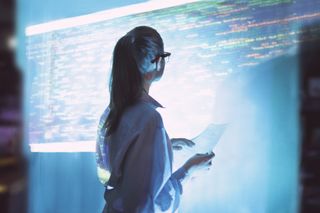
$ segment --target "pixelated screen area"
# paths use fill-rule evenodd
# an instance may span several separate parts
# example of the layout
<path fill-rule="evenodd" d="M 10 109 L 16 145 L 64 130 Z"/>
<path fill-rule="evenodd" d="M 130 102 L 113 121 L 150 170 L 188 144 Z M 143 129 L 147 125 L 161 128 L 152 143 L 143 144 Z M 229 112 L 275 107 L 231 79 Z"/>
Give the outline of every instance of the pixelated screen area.
<path fill-rule="evenodd" d="M 43 32 L 27 33 L 28 82 L 32 82 L 28 87 L 29 101 L 28 99 L 29 143 L 34 144 L 89 143 L 88 151 L 94 151 L 94 145 L 98 121 L 109 101 L 108 86 L 112 53 L 114 47 L 117 40 L 132 28 L 141 25 L 151 26 L 158 30 L 164 39 L 165 50 L 173 53 L 166 67 L 165 74 L 161 80 L 153 85 L 150 94 L 166 107 L 160 110 L 163 116 L 168 133 L 172 137 L 194 138 L 211 123 L 232 123 L 233 119 L 230 113 L 226 111 L 219 111 L 216 107 L 225 108 L 217 103 L 220 85 L 230 76 L 236 73 L 248 72 L 257 65 L 277 57 L 288 54 L 296 53 L 298 45 L 302 42 L 298 37 L 302 33 L 301 26 L 320 20 L 320 1 L 293 1 L 289 0 L 257 1 L 237 1 L 202 1 L 110 19 L 82 24 L 78 23 L 74 26 Z"/>

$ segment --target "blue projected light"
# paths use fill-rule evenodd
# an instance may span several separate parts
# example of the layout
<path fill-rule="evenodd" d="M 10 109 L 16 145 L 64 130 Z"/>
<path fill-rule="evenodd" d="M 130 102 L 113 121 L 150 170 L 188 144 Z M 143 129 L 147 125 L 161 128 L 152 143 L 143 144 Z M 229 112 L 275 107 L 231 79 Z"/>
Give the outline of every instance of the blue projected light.
<path fill-rule="evenodd" d="M 117 40 L 132 28 L 141 25 L 147 25 L 156 28 L 164 39 L 165 51 L 171 52 L 170 62 L 166 66 L 163 78 L 151 87 L 151 95 L 163 105 L 165 109 L 159 109 L 170 138 L 194 138 L 212 127 L 224 127 L 213 132 L 218 134 L 217 145 L 212 144 L 216 156 L 211 170 L 185 184 L 180 212 L 214 212 L 233 213 L 298 212 L 298 206 L 298 120 L 298 47 L 309 38 L 300 39 L 304 25 L 312 24 L 320 21 L 320 1 L 296 1 L 284 0 L 262 1 L 193 1 L 152 1 L 73 18 L 65 19 L 27 27 L 28 85 L 30 92 L 28 109 L 29 131 L 29 141 L 32 152 L 94 152 L 98 120 L 109 102 L 108 83 L 112 52 Z M 193 154 L 196 150 L 175 154 L 175 168 L 179 167 L 186 158 Z M 313 31 L 320 31 L 320 27 L 315 27 Z"/>
<path fill-rule="evenodd" d="M 215 115 L 217 86 L 230 74 L 240 72 L 264 61 L 286 53 L 293 46 L 297 43 L 297 37 L 300 33 L 298 28 L 304 21 L 308 22 L 320 17 L 319 11 L 309 8 L 305 11 L 300 9 L 302 5 L 294 4 L 278 4 L 282 7 L 293 11 L 286 15 L 279 9 L 275 11 L 270 8 L 259 7 L 253 8 L 245 4 L 218 4 L 211 1 L 188 3 L 193 1 L 179 1 L 173 4 L 161 4 L 156 1 L 126 7 L 84 16 L 56 21 L 28 27 L 25 32 L 28 37 L 27 48 L 29 63 L 28 73 L 31 77 L 30 119 L 30 143 L 33 151 L 93 151 L 96 134 L 97 121 L 104 108 L 108 103 L 108 80 L 112 50 L 117 40 L 133 27 L 140 25 L 148 25 L 158 29 L 165 41 L 165 49 L 173 53 L 170 62 L 167 66 L 164 78 L 152 88 L 151 92 L 168 110 L 163 113 L 168 131 L 173 136 L 182 136 L 191 138 L 200 133 L 210 123 L 231 122 L 230 118 L 218 120 L 223 114 Z M 76 147 L 72 144 L 79 141 Z M 119 18 L 119 14 L 126 15 Z M 269 17 L 271 10 L 273 15 Z M 49 143 L 51 148 L 47 149 Z"/>

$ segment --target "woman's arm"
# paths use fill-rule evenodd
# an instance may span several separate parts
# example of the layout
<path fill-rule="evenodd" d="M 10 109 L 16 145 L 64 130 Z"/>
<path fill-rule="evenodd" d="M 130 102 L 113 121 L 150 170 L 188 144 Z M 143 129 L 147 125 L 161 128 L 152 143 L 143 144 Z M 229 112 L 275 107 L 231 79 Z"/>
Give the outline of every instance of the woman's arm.
<path fill-rule="evenodd" d="M 183 167 L 173 174 L 171 170 L 172 165 L 171 158 L 171 143 L 168 139 L 164 127 L 163 129 L 161 118 L 154 117 L 150 121 L 137 137 L 129 149 L 123 164 L 123 170 L 121 185 L 121 193 L 123 196 L 122 204 L 124 212 L 143 212 L 166 211 L 171 208 L 173 212 L 178 206 L 182 189 L 181 182 L 186 174 L 185 170 Z"/>
<path fill-rule="evenodd" d="M 97 174 L 100 181 L 104 186 L 110 178 L 110 173 L 107 167 L 104 162 L 106 157 L 105 154 L 102 154 L 103 147 L 101 147 L 102 145 L 98 140 L 96 143 L 96 156 L 97 170 Z"/>
<path fill-rule="evenodd" d="M 108 116 L 109 112 L 109 108 L 107 108 L 101 116 L 100 118 L 98 127 L 97 131 L 96 146 L 96 156 L 97 170 L 97 174 L 99 179 L 102 184 L 107 184 L 105 183 L 109 180 L 110 176 L 109 166 L 107 162 L 107 155 L 108 155 L 106 147 L 104 142 L 106 130 L 103 126 L 107 116 Z"/>

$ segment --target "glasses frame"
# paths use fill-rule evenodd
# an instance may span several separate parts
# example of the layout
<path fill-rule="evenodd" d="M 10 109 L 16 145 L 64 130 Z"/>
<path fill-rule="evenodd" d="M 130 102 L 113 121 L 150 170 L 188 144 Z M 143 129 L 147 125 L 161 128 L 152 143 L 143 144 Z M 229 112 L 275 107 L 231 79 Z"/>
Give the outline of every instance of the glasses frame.
<path fill-rule="evenodd" d="M 151 63 L 154 63 L 160 59 L 160 58 L 165 59 L 167 57 L 171 56 L 171 53 L 169 52 L 164 52 L 158 55 L 152 60 L 151 59 Z"/>

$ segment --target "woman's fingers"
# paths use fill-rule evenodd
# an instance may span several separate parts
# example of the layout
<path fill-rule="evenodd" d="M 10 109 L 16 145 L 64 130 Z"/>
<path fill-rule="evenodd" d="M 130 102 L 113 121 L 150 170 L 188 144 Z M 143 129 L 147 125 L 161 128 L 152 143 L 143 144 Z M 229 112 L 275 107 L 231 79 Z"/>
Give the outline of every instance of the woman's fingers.
<path fill-rule="evenodd" d="M 211 153 L 207 153 L 205 154 L 206 158 L 210 160 L 211 159 L 216 155 L 212 152 Z"/>
<path fill-rule="evenodd" d="M 195 144 L 194 142 L 188 139 L 184 138 L 175 138 L 171 139 L 171 140 L 173 144 L 184 145 L 190 147 L 194 146 Z"/>
<path fill-rule="evenodd" d="M 212 165 L 212 158 L 215 156 L 213 152 L 210 153 L 202 154 L 203 156 L 203 163 L 210 166 Z"/>
<path fill-rule="evenodd" d="M 183 140 L 186 145 L 190 147 L 194 146 L 196 144 L 192 141 L 184 138 Z"/>
<path fill-rule="evenodd" d="M 175 150 L 182 150 L 182 147 L 178 145 L 174 145 L 171 147 Z"/>
<path fill-rule="evenodd" d="M 190 174 L 197 170 L 207 170 L 211 167 L 212 163 L 212 158 L 216 155 L 212 152 L 208 153 L 198 153 L 196 154 L 187 161 L 184 166 L 188 171 Z"/>

